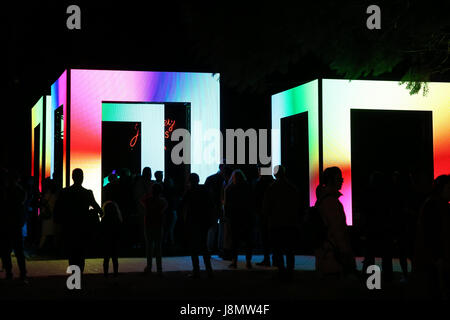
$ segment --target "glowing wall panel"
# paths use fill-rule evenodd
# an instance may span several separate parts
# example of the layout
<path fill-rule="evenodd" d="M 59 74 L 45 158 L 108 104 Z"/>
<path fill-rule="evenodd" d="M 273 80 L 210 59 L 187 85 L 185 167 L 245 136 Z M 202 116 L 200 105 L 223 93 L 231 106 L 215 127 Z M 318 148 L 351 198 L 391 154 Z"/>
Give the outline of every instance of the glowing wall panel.
<path fill-rule="evenodd" d="M 450 101 L 449 97 L 450 83 L 429 83 L 429 93 L 425 97 L 419 94 L 411 96 L 404 86 L 399 86 L 397 81 L 380 81 L 354 80 L 350 82 L 346 80 L 337 80 L 323 79 L 323 167 L 338 166 L 343 170 L 344 180 L 342 201 L 347 215 L 347 224 L 352 225 L 351 161 L 350 109 L 432 111 L 433 125 L 433 143 L 434 173 L 435 177 L 449 173 L 450 163 Z"/>
<path fill-rule="evenodd" d="M 191 109 L 191 171 L 198 173 L 202 182 L 211 174 L 217 171 L 217 167 L 220 162 L 220 140 L 211 140 L 208 131 L 220 131 L 220 85 L 217 77 L 207 73 L 159 72 L 129 71 L 89 70 L 74 69 L 64 73 L 52 87 L 52 106 L 55 108 L 62 105 L 67 113 L 65 86 L 69 75 L 70 80 L 70 169 L 82 168 L 85 174 L 84 187 L 93 190 L 96 198 L 100 202 L 102 180 L 101 173 L 101 136 L 102 106 L 104 102 L 149 103 L 182 102 L 190 102 Z M 64 135 L 64 143 L 67 143 L 66 129 Z M 65 129 L 67 118 L 64 112 Z"/>
<path fill-rule="evenodd" d="M 119 103 L 103 103 L 102 108 L 102 121 L 127 122 L 141 122 L 141 168 L 149 166 L 153 172 L 160 171 L 164 171 L 164 121 L 164 104 L 141 104 Z"/>
<path fill-rule="evenodd" d="M 32 122 L 31 129 L 31 176 L 39 175 L 39 188 L 41 191 L 42 181 L 42 169 L 43 161 L 42 163 L 43 155 L 43 130 L 44 126 L 43 119 L 44 98 L 42 96 L 32 108 L 31 121 Z M 35 153 L 38 150 L 34 150 L 35 144 L 35 140 L 36 138 L 34 133 L 35 129 L 39 124 L 39 156 L 40 154 L 39 161 L 39 173 L 34 172 L 35 166 Z"/>
<path fill-rule="evenodd" d="M 314 80 L 301 86 L 294 88 L 272 96 L 272 137 L 271 141 L 272 149 L 272 167 L 281 164 L 281 139 L 280 130 L 281 118 L 287 117 L 304 112 L 308 113 L 309 156 L 309 167 L 310 205 L 313 205 L 315 201 L 315 189 L 319 182 L 319 132 L 318 103 L 319 99 L 318 92 L 318 80 Z"/>
<path fill-rule="evenodd" d="M 53 119 L 55 110 L 62 105 L 63 111 L 64 124 L 63 141 L 63 167 L 62 178 L 64 187 L 70 185 L 70 181 L 66 181 L 67 159 L 67 131 L 68 126 L 67 107 L 67 71 L 64 71 L 57 81 L 51 86 L 51 114 Z M 52 135 L 51 148 L 51 174 L 53 177 L 54 169 L 54 143 L 53 139 L 54 135 L 54 120 L 50 123 Z"/>
<path fill-rule="evenodd" d="M 53 140 L 53 125 L 52 125 L 54 120 L 53 111 L 51 103 L 51 96 L 46 96 L 45 111 L 45 124 L 46 122 L 45 129 L 45 178 L 51 177 L 51 160 Z"/>
<path fill-rule="evenodd" d="M 280 119 L 289 116 L 308 111 L 310 168 L 310 199 L 311 205 L 315 200 L 315 188 L 318 184 L 319 159 L 319 135 L 322 134 L 322 167 L 339 166 L 343 172 L 344 181 L 341 200 L 344 206 L 348 225 L 352 225 L 351 141 L 350 114 L 350 109 L 414 111 L 432 111 L 433 125 L 433 147 L 434 173 L 435 177 L 449 173 L 450 165 L 450 101 L 449 97 L 450 83 L 429 83 L 429 92 L 427 96 L 417 95 L 409 95 L 409 91 L 395 81 L 339 80 L 323 79 L 322 84 L 322 96 L 319 98 L 318 81 L 316 80 L 272 96 L 272 129 L 276 129 L 272 136 L 272 166 L 280 163 L 281 151 L 280 144 Z M 322 102 L 322 132 L 319 132 L 319 104 L 320 98 Z"/>

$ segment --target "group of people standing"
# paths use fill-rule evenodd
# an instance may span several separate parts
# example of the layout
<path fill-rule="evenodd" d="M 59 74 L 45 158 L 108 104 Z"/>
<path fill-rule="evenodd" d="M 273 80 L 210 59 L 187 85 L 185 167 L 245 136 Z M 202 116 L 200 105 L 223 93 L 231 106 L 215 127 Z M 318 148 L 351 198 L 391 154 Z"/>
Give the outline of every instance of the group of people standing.
<path fill-rule="evenodd" d="M 178 197 L 170 180 L 163 181 L 161 173 L 157 172 L 153 181 L 151 169 L 147 167 L 134 183 L 127 185 L 128 192 L 124 193 L 113 174 L 109 178 L 110 183 L 104 188 L 102 208 L 96 201 L 92 192 L 82 187 L 84 171 L 75 168 L 72 173 L 73 185 L 58 192 L 51 180 L 45 183 L 45 191 L 40 201 L 41 216 L 52 217 L 52 223 L 61 227 L 61 237 L 55 237 L 55 243 L 62 242 L 70 265 L 78 265 L 83 272 L 87 252 L 94 241 L 99 242 L 104 260 L 103 266 L 105 276 L 109 275 L 109 264 L 112 259 L 114 276 L 119 275 L 119 250 L 122 243 L 131 241 L 130 236 L 144 239 L 148 264 L 143 272 L 152 273 L 153 258 L 155 258 L 157 275 L 163 276 L 162 246 L 165 241 L 174 242 L 174 227 L 178 218 L 183 222 L 183 237 L 192 259 L 193 272 L 191 277 L 200 278 L 199 256 L 202 255 L 208 278 L 213 276 L 210 253 L 217 250 L 224 260 L 231 260 L 229 268 L 237 268 L 238 252 L 244 250 L 247 268 L 252 269 L 252 254 L 255 248 L 255 234 L 259 236 L 265 258 L 256 265 L 277 267 L 279 279 L 292 280 L 295 263 L 295 255 L 302 230 L 304 205 L 300 202 L 302 198 L 296 186 L 288 180 L 284 166 L 275 167 L 273 176 L 259 174 L 255 181 L 249 183 L 243 171 L 221 164 L 218 172 L 212 175 L 201 186 L 199 176 L 195 173 L 189 174 L 183 195 Z M 450 193 L 450 176 L 444 175 L 435 179 L 433 190 L 422 206 L 415 225 L 414 253 L 411 257 L 414 271 L 422 277 L 436 296 L 448 295 L 450 276 L 450 213 L 449 209 Z M 343 206 L 339 199 L 344 180 L 340 168 L 331 167 L 324 170 L 317 188 L 314 209 L 324 226 L 326 235 L 314 251 L 316 258 L 316 270 L 323 274 L 341 276 L 357 274 L 355 256 Z M 27 194 L 18 182 L 18 176 L 1 169 L 0 174 L 0 194 L 2 203 L 0 233 L 1 257 L 7 278 L 12 278 L 11 251 L 15 251 L 22 279 L 26 279 L 26 269 L 23 245 L 22 229 L 25 221 L 25 205 Z M 372 232 L 367 232 L 369 243 L 375 243 L 375 228 L 384 228 L 382 223 L 372 223 L 382 221 L 383 201 L 387 198 L 375 174 L 372 179 L 371 201 L 366 200 L 371 210 L 369 217 L 379 216 L 370 223 Z M 363 271 L 374 260 L 375 252 L 371 246 L 367 246 Z M 392 255 L 386 255 L 383 260 L 389 260 L 386 265 L 392 265 Z M 139 203 L 132 208 L 126 196 Z M 132 232 L 123 227 L 126 221 L 133 227 Z M 120 179 L 126 182 L 128 176 L 125 172 Z M 45 242 L 45 231 L 40 243 Z M 394 205 L 393 210 L 401 210 Z M 390 247 L 390 243 L 381 247 Z"/>

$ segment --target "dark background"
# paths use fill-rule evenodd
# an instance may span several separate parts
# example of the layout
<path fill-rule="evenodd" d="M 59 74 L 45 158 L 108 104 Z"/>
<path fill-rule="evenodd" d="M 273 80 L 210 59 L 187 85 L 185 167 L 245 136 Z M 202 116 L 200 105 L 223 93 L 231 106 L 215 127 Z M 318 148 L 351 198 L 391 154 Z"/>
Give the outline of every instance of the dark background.
<path fill-rule="evenodd" d="M 366 29 L 366 7 L 372 3 L 365 1 L 349 1 L 344 4 L 331 1 L 318 1 L 308 4 L 291 2 L 266 4 L 199 4 L 145 1 L 139 2 L 129 1 L 116 4 L 102 1 L 59 1 L 55 2 L 14 2 L 2 4 L 0 27 L 2 42 L 1 104 L 0 165 L 16 169 L 25 174 L 30 172 L 31 129 L 31 108 L 42 95 L 48 94 L 51 85 L 66 68 L 88 68 L 129 70 L 217 72 L 221 74 L 221 128 L 270 128 L 270 95 L 320 77 L 366 79 L 444 81 L 449 80 L 448 38 L 449 24 L 446 9 L 436 5 L 425 6 L 423 2 L 407 1 L 379 2 L 382 12 L 382 30 L 375 31 Z M 68 30 L 66 8 L 73 3 L 81 7 L 81 30 Z"/>

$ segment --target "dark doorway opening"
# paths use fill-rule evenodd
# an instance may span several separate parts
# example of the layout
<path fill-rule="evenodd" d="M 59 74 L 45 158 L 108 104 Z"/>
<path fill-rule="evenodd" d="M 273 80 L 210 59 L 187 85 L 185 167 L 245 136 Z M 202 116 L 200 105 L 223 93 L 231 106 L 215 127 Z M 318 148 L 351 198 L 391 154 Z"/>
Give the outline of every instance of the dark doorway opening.
<path fill-rule="evenodd" d="M 281 119 L 281 163 L 286 169 L 286 174 L 289 180 L 299 189 L 301 197 L 301 204 L 304 208 L 309 207 L 309 200 L 310 196 L 309 191 L 309 159 L 308 136 L 308 115 L 307 111 L 302 113 L 287 117 Z"/>
<path fill-rule="evenodd" d="M 131 173 L 137 175 L 141 173 L 141 122 L 122 122 L 102 121 L 102 176 L 106 177 L 113 172 L 125 168 L 129 169 Z"/>
<path fill-rule="evenodd" d="M 186 182 L 191 169 L 189 164 L 174 164 L 171 158 L 171 153 L 174 146 L 180 142 L 178 141 L 171 141 L 172 132 L 177 129 L 185 129 L 191 132 L 190 123 L 191 122 L 190 115 L 190 103 L 165 103 L 164 143 L 165 155 L 165 178 L 170 177 L 173 181 L 178 193 L 182 194 Z"/>
<path fill-rule="evenodd" d="M 403 176 L 407 177 L 411 174 L 419 174 L 425 176 L 426 180 L 433 181 L 433 148 L 432 111 L 403 111 L 381 110 L 367 110 L 351 109 L 351 159 L 353 212 L 357 211 L 361 204 L 364 191 L 367 187 L 371 173 L 377 171 L 383 173 L 387 179 L 391 179 L 393 173 L 397 171 Z M 356 214 L 354 224 L 358 223 Z"/>
<path fill-rule="evenodd" d="M 53 178 L 58 188 L 63 188 L 63 142 L 64 128 L 63 107 L 61 106 L 54 110 L 54 126 L 55 130 L 54 135 L 54 163 Z"/>
<path fill-rule="evenodd" d="M 34 174 L 34 188 L 37 189 L 41 187 L 40 183 L 41 177 L 41 173 L 39 169 L 39 163 L 41 158 L 40 147 L 40 124 L 38 124 L 34 129 L 34 160 L 33 158 L 34 164 L 33 170 Z"/>

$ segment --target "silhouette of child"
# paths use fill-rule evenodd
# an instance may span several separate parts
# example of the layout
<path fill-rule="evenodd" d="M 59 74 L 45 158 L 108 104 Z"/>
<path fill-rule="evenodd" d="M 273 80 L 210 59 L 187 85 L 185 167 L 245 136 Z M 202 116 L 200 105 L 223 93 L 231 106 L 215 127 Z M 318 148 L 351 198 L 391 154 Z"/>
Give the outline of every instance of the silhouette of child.
<path fill-rule="evenodd" d="M 108 275 L 109 263 L 110 257 L 113 264 L 114 276 L 116 277 L 118 274 L 118 251 L 120 235 L 120 231 L 122 222 L 122 216 L 120 210 L 118 206 L 115 202 L 111 201 L 106 201 L 103 206 L 103 215 L 101 219 L 101 234 L 103 253 L 104 258 L 103 267 L 105 277 L 109 276 Z"/>

